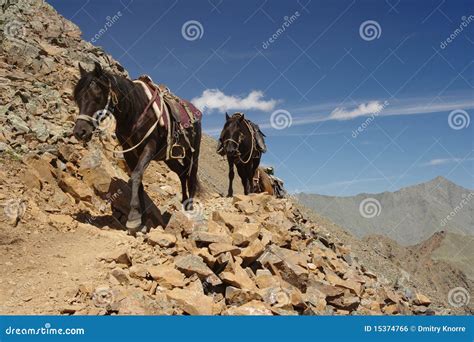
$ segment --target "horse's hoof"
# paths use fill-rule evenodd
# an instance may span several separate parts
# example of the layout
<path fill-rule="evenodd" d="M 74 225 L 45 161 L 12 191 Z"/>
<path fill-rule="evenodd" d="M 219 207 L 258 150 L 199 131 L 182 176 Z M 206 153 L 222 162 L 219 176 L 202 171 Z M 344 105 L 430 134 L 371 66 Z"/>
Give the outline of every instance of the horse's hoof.
<path fill-rule="evenodd" d="M 134 220 L 128 220 L 126 223 L 126 228 L 130 230 L 131 229 L 135 229 L 139 228 L 142 224 L 142 222 L 141 218 L 138 218 Z"/>
<path fill-rule="evenodd" d="M 147 227 L 145 225 L 141 225 L 136 228 L 127 228 L 128 235 L 136 237 L 142 235 L 146 235 L 147 231 Z"/>

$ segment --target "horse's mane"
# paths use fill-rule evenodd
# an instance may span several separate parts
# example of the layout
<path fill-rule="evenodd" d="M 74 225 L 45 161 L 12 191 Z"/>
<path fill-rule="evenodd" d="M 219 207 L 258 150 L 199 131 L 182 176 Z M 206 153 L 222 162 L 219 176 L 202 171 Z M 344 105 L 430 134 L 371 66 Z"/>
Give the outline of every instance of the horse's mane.
<path fill-rule="evenodd" d="M 100 76 L 95 75 L 94 72 L 89 72 L 80 78 L 74 89 L 73 95 L 76 103 L 93 80 L 99 81 L 104 89 L 108 88 L 109 84 L 117 96 L 118 103 L 116 107 L 117 111 L 113 114 L 120 116 L 125 116 L 131 119 L 142 112 L 148 101 L 147 97 L 142 88 L 127 78 L 122 76 L 116 75 L 103 70 Z"/>

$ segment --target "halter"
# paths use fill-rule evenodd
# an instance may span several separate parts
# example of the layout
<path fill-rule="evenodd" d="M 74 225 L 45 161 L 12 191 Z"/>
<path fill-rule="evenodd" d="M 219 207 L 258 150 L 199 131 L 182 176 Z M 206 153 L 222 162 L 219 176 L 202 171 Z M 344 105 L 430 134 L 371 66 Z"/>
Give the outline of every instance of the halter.
<path fill-rule="evenodd" d="M 135 145 L 128 149 L 122 150 L 111 149 L 105 146 L 101 136 L 100 138 L 103 148 L 110 152 L 123 154 L 124 153 L 130 152 L 138 147 L 150 136 L 157 126 L 159 122 L 159 118 L 157 116 L 157 121 L 152 125 L 146 133 L 144 137 Z M 118 103 L 117 96 L 112 89 L 110 79 L 109 82 L 109 88 L 106 105 L 101 111 L 103 113 L 107 113 L 109 110 L 110 102 L 114 106 Z M 165 109 L 164 102 L 161 92 L 160 94 L 157 89 L 152 96 L 152 98 L 147 105 L 140 116 L 146 113 L 152 105 L 158 96 L 161 98 L 161 106 L 160 111 L 162 114 Z M 92 116 L 82 114 L 78 115 L 76 120 L 83 120 L 88 122 L 95 123 L 100 124 L 100 121 Z"/>
<path fill-rule="evenodd" d="M 252 158 L 253 153 L 254 149 L 254 133 L 252 128 L 251 128 L 246 120 L 244 120 L 245 124 L 247 127 L 251 135 L 251 150 L 250 150 L 248 159 L 245 161 L 244 162 L 241 158 L 240 151 L 239 152 L 239 161 L 243 164 L 247 164 Z M 236 144 L 237 146 L 237 150 L 239 149 L 240 145 L 240 141 L 236 141 L 233 139 L 229 138 L 224 141 L 223 144 L 224 145 L 228 142 L 232 142 Z"/>
<path fill-rule="evenodd" d="M 109 91 L 108 89 L 108 94 L 106 103 L 105 107 L 100 111 L 105 114 L 109 111 L 109 107 L 112 100 L 113 100 L 113 106 L 115 106 L 118 102 L 117 97 L 115 93 L 112 89 L 110 80 L 109 79 L 108 85 Z M 92 116 L 87 115 L 83 114 L 79 114 L 81 115 L 78 115 L 76 121 L 78 120 L 82 120 L 93 123 L 93 124 L 97 123 L 97 124 L 101 122 Z"/>

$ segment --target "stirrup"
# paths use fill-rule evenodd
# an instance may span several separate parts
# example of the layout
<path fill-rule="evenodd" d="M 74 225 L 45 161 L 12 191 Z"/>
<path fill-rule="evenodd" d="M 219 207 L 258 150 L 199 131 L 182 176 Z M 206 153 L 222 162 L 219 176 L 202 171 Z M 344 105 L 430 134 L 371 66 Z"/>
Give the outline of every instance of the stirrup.
<path fill-rule="evenodd" d="M 170 157 L 173 159 L 184 159 L 185 157 L 185 148 L 182 146 L 176 143 L 172 145 L 170 153 Z M 180 148 L 181 150 L 181 154 L 174 154 L 175 147 Z"/>

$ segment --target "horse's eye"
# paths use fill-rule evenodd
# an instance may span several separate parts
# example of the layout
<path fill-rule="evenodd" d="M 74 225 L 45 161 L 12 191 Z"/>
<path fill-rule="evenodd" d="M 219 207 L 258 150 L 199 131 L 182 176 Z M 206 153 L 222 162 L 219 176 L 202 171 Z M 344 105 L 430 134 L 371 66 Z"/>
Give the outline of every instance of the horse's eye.
<path fill-rule="evenodd" d="M 90 85 L 90 89 L 91 89 L 93 93 L 97 95 L 100 94 L 101 90 L 99 86 L 96 81 L 91 81 Z"/>

